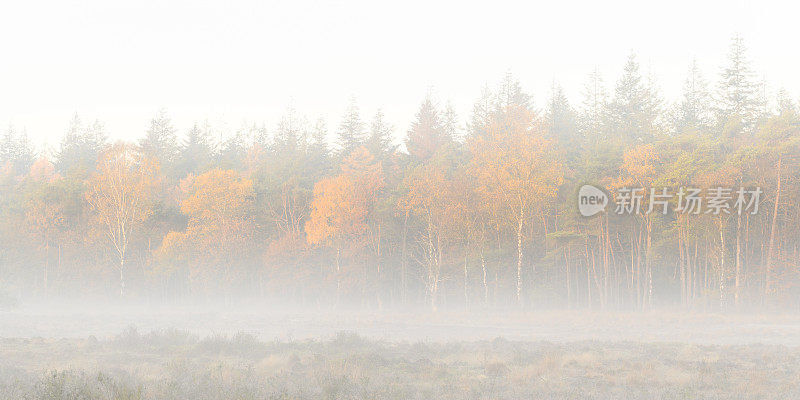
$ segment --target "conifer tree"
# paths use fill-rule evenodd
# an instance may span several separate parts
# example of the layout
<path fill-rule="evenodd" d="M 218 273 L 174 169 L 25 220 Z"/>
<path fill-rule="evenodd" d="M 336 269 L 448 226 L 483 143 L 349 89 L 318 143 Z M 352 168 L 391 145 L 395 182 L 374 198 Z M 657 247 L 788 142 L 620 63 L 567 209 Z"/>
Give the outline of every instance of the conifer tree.
<path fill-rule="evenodd" d="M 89 172 L 94 171 L 96 162 L 99 155 L 107 145 L 107 137 L 103 125 L 97 120 L 92 124 L 83 125 L 81 120 L 76 113 L 71 122 L 67 133 L 62 140 L 57 155 L 56 170 L 63 175 L 75 175 L 81 177 L 85 177 Z"/>
<path fill-rule="evenodd" d="M 487 85 L 482 88 L 480 97 L 473 106 L 471 119 L 467 125 L 467 133 L 469 137 L 486 137 L 487 129 L 493 113 L 496 108 L 495 101 L 497 100 Z"/>
<path fill-rule="evenodd" d="M 645 82 L 640 72 L 639 64 L 636 60 L 635 53 L 628 57 L 623 74 L 616 85 L 614 98 L 609 106 L 609 121 L 610 136 L 630 143 L 647 142 L 654 136 L 657 121 L 659 100 L 653 86 L 650 82 Z"/>
<path fill-rule="evenodd" d="M 737 136 L 744 133 L 749 134 L 753 133 L 758 117 L 759 108 L 758 99 L 758 88 L 754 81 L 754 74 L 750 68 L 749 61 L 746 56 L 746 49 L 740 36 L 736 35 L 732 38 L 728 58 L 728 65 L 722 69 L 717 94 L 717 120 L 725 136 Z"/>
<path fill-rule="evenodd" d="M 444 128 L 440 114 L 433 102 L 429 94 L 422 103 L 410 128 L 405 142 L 407 151 L 412 158 L 421 161 L 427 160 L 443 145 L 447 143 L 451 140 Z"/>
<path fill-rule="evenodd" d="M 378 110 L 372 120 L 370 125 L 369 134 L 366 144 L 368 150 L 379 159 L 385 158 L 385 157 L 394 153 L 397 147 L 393 142 L 393 126 L 385 121 L 385 117 L 382 111 Z"/>
<path fill-rule="evenodd" d="M 608 99 L 604 84 L 603 79 L 596 67 L 588 78 L 583 90 L 583 100 L 580 121 L 580 129 L 583 136 L 586 139 L 596 140 L 602 137 L 608 104 Z"/>
<path fill-rule="evenodd" d="M 361 119 L 359 109 L 354 98 L 351 98 L 348 107 L 337 132 L 338 138 L 338 143 L 341 154 L 348 155 L 356 148 L 363 144 L 365 139 L 364 125 Z"/>
<path fill-rule="evenodd" d="M 18 135 L 15 132 L 13 126 L 9 126 L 0 140 L 0 168 L 7 168 L 16 175 L 20 175 L 27 174 L 33 164 L 35 157 L 34 150 L 28 139 L 27 134 L 24 130 Z"/>
<path fill-rule="evenodd" d="M 208 132 L 207 130 L 200 128 L 196 122 L 188 132 L 180 148 L 178 158 L 179 158 L 178 167 L 181 176 L 185 176 L 189 174 L 198 175 L 202 173 L 211 163 L 212 147 Z"/>
<path fill-rule="evenodd" d="M 498 92 L 496 105 L 499 110 L 507 109 L 513 107 L 520 107 L 525 109 L 532 110 L 533 106 L 531 96 L 524 92 L 518 80 L 509 72 L 505 76 L 501 84 Z"/>
<path fill-rule="evenodd" d="M 680 133 L 690 130 L 694 130 L 705 131 L 711 126 L 712 122 L 710 95 L 708 91 L 707 84 L 695 60 L 693 60 L 684 84 L 682 100 L 678 103 L 673 111 L 673 128 L 675 132 Z"/>
<path fill-rule="evenodd" d="M 162 166 L 169 163 L 173 162 L 177 152 L 177 140 L 176 131 L 167 115 L 165 110 L 161 109 L 155 117 L 151 119 L 150 125 L 145 135 L 139 142 L 140 148 L 144 155 L 150 157 L 155 158 Z"/>

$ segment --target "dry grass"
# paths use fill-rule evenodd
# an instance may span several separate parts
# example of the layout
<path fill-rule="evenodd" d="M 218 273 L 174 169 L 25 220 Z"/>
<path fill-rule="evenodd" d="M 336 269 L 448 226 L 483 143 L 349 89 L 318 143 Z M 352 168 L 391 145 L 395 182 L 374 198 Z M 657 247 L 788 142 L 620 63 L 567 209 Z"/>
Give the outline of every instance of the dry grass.
<path fill-rule="evenodd" d="M 727 399 L 800 398 L 800 349 L 776 345 L 728 346 L 706 346 L 683 344 L 587 341 L 568 343 L 526 342 L 502 340 L 440 343 L 371 341 L 349 333 L 341 333 L 328 340 L 264 342 L 246 334 L 200 338 L 175 330 L 141 333 L 132 328 L 109 340 L 85 339 L 0 339 L 0 399 L 9 399 L 351 399 L 470 399 L 569 398 L 622 399 L 633 398 L 684 399 L 706 398 Z"/>

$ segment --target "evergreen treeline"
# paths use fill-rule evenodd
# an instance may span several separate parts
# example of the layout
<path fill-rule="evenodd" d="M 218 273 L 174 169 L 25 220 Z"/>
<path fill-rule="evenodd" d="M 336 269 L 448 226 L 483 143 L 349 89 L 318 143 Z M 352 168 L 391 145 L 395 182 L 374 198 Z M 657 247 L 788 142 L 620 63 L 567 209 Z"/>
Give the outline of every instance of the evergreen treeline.
<path fill-rule="evenodd" d="M 511 74 L 496 89 L 485 88 L 466 119 L 427 96 L 398 146 L 395 128 L 379 113 L 364 117 L 353 100 L 334 132 L 338 140 L 330 146 L 324 121 L 310 122 L 289 109 L 274 129 L 254 125 L 221 139 L 209 125 L 196 125 L 180 136 L 164 112 L 156 116 L 139 142 L 109 144 L 103 125 L 74 119 L 52 156 L 37 156 L 24 133 L 8 128 L 0 144 L 0 291 L 19 298 L 107 296 L 137 299 L 229 299 L 242 296 L 309 306 L 424 307 L 449 309 L 507 307 L 576 307 L 644 309 L 663 305 L 710 309 L 774 306 L 800 307 L 800 156 L 800 111 L 782 90 L 775 101 L 766 98 L 748 65 L 741 39 L 733 39 L 729 60 L 712 86 L 691 63 L 680 101 L 667 105 L 631 55 L 610 94 L 598 73 L 589 75 L 581 104 L 571 104 L 558 84 L 538 107 Z M 588 182 L 612 191 L 625 187 L 760 187 L 763 191 L 757 214 L 609 213 L 586 219 L 576 213 L 576 189 Z"/>

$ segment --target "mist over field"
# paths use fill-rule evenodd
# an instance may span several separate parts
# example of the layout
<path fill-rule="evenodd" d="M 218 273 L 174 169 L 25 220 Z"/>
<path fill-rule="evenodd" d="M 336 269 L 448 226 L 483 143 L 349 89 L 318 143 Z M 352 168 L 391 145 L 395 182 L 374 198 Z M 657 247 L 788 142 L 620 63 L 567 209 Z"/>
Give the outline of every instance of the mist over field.
<path fill-rule="evenodd" d="M 690 12 L 616 4 L 545 4 L 535 13 L 513 3 L 482 7 L 444 5 L 281 2 L 222 4 L 97 4 L 91 1 L 74 8 L 60 4 L 0 6 L 0 63 L 0 400 L 155 399 L 777 399 L 800 398 L 800 115 L 797 55 L 780 48 L 792 10 L 736 4 L 712 14 L 706 5 L 694 5 Z"/>

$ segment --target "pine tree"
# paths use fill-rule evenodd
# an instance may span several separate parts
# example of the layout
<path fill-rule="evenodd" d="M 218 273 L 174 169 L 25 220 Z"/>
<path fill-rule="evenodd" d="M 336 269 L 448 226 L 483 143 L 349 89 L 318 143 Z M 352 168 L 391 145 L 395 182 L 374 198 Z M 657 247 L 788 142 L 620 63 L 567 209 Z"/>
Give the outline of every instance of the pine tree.
<path fill-rule="evenodd" d="M 496 108 L 495 102 L 496 98 L 486 85 L 481 91 L 481 95 L 473 106 L 472 115 L 470 121 L 467 125 L 468 136 L 473 138 L 478 137 L 485 137 L 487 132 L 487 128 L 490 122 L 493 113 Z"/>
<path fill-rule="evenodd" d="M 179 158 L 177 171 L 179 176 L 183 177 L 189 174 L 200 175 L 210 166 L 213 150 L 208 130 L 202 129 L 195 123 L 188 133 L 179 151 L 178 159 Z"/>
<path fill-rule="evenodd" d="M 13 126 L 9 125 L 2 137 L 0 144 L 0 167 L 3 167 L 13 161 L 16 150 L 16 141 L 14 133 Z"/>
<path fill-rule="evenodd" d="M 509 71 L 505 76 L 501 84 L 497 97 L 497 101 L 496 105 L 500 111 L 514 107 L 521 107 L 528 110 L 532 110 L 533 108 L 531 97 L 523 91 L 519 82 Z"/>
<path fill-rule="evenodd" d="M 337 132 L 339 145 L 341 154 L 346 155 L 364 143 L 365 138 L 364 125 L 360 117 L 359 109 L 356 103 L 355 99 L 351 98 L 346 112 Z"/>
<path fill-rule="evenodd" d="M 743 133 L 753 133 L 758 116 L 758 87 L 753 81 L 754 75 L 749 66 L 749 62 L 746 57 L 746 50 L 741 37 L 737 35 L 732 40 L 729 56 L 729 64 L 722 70 L 717 97 L 717 120 L 722 128 L 723 134 L 730 136 L 736 136 Z"/>
<path fill-rule="evenodd" d="M 683 95 L 683 99 L 678 103 L 673 111 L 673 130 L 678 133 L 694 130 L 705 131 L 712 125 L 711 102 L 711 98 L 707 88 L 707 84 L 698 67 L 696 61 L 693 60 L 684 84 Z"/>
<path fill-rule="evenodd" d="M 107 137 L 103 125 L 97 120 L 92 124 L 83 125 L 77 113 L 71 121 L 69 129 L 67 133 L 62 140 L 57 155 L 57 160 L 56 167 L 57 171 L 63 175 L 74 175 L 78 177 L 85 177 L 89 172 L 94 171 L 97 160 L 100 153 L 107 145 Z"/>
<path fill-rule="evenodd" d="M 23 129 L 17 140 L 17 145 L 16 160 L 17 168 L 20 173 L 28 173 L 36 158 L 36 155 L 33 146 L 30 141 L 27 134 L 27 130 Z"/>
<path fill-rule="evenodd" d="M 27 174 L 35 159 L 34 150 L 28 139 L 27 134 L 24 130 L 17 136 L 13 127 L 10 124 L 0 140 L 0 169 L 8 168 L 16 175 Z"/>
<path fill-rule="evenodd" d="M 327 137 L 328 131 L 324 119 L 319 118 L 314 125 L 312 129 L 311 136 L 312 141 L 309 146 L 309 161 L 311 166 L 310 168 L 321 176 L 325 176 L 331 168 L 330 150 L 328 146 Z"/>
<path fill-rule="evenodd" d="M 139 147 L 145 157 L 153 158 L 158 161 L 161 169 L 169 176 L 174 175 L 174 166 L 178 152 L 178 147 L 176 131 L 167 115 L 165 110 L 161 109 L 155 117 L 151 119 L 150 125 L 145 135 L 139 142 Z"/>
<path fill-rule="evenodd" d="M 298 115 L 293 107 L 289 107 L 279 122 L 277 128 L 272 144 L 272 151 L 277 154 L 295 154 L 299 151 L 303 151 L 307 148 L 309 136 L 308 129 L 308 123 L 306 119 Z"/>
<path fill-rule="evenodd" d="M 264 124 L 258 125 L 254 123 L 254 124 L 250 126 L 247 132 L 246 139 L 247 144 L 251 145 L 258 146 L 265 149 L 269 147 L 269 137 L 267 129 Z"/>
<path fill-rule="evenodd" d="M 649 82 L 644 82 L 639 70 L 639 65 L 634 54 L 630 54 L 622 75 L 616 86 L 614 98 L 609 107 L 609 124 L 610 134 L 627 142 L 645 142 L 651 140 L 655 133 L 658 115 L 659 100 L 653 85 Z"/>
<path fill-rule="evenodd" d="M 777 109 L 778 114 L 783 116 L 788 115 L 792 115 L 796 116 L 798 113 L 798 109 L 797 105 L 791 98 L 785 89 L 781 88 L 778 92 L 776 97 Z"/>
<path fill-rule="evenodd" d="M 770 107 L 770 103 L 768 95 L 768 84 L 765 76 L 757 86 L 756 107 L 756 125 L 762 125 L 771 116 Z"/>
<path fill-rule="evenodd" d="M 329 154 L 329 150 L 327 140 L 327 132 L 328 134 L 327 126 L 323 118 L 319 118 L 316 122 L 312 130 L 311 137 L 313 142 L 311 148 L 314 153 L 326 156 Z"/>
<path fill-rule="evenodd" d="M 85 146 L 88 153 L 87 158 L 93 165 L 97 160 L 97 156 L 108 147 L 108 137 L 105 131 L 105 127 L 99 120 L 95 120 L 92 124 L 84 127 L 81 140 Z"/>
<path fill-rule="evenodd" d="M 238 170 L 242 169 L 245 158 L 246 150 L 245 144 L 246 130 L 239 129 L 231 135 L 221 141 L 217 155 L 216 153 L 217 163 L 221 168 L 228 169 L 234 169 Z"/>
<path fill-rule="evenodd" d="M 369 151 L 379 159 L 383 159 L 395 152 L 397 147 L 393 142 L 393 134 L 394 128 L 384 120 L 384 115 L 382 111 L 378 110 L 371 121 L 368 139 L 366 142 L 366 146 Z"/>
<path fill-rule="evenodd" d="M 606 113 L 608 105 L 608 97 L 604 85 L 603 79 L 598 70 L 595 68 L 584 85 L 582 110 L 580 118 L 580 131 L 584 138 L 594 141 L 601 139 L 604 131 L 604 123 L 606 120 Z"/>
<path fill-rule="evenodd" d="M 442 125 L 445 136 L 451 141 L 458 140 L 462 140 L 461 128 L 458 122 L 458 117 L 450 102 L 448 102 L 442 115 Z"/>
<path fill-rule="evenodd" d="M 426 160 L 436 153 L 441 146 L 449 142 L 451 138 L 447 136 L 438 111 L 429 94 L 422 103 L 408 132 L 405 142 L 408 153 L 417 160 L 422 161 Z"/>
<path fill-rule="evenodd" d="M 576 113 L 570 105 L 562 87 L 554 81 L 551 90 L 551 96 L 546 113 L 546 117 L 551 135 L 557 138 L 561 144 L 565 144 L 572 143 L 577 141 L 577 132 Z"/>

